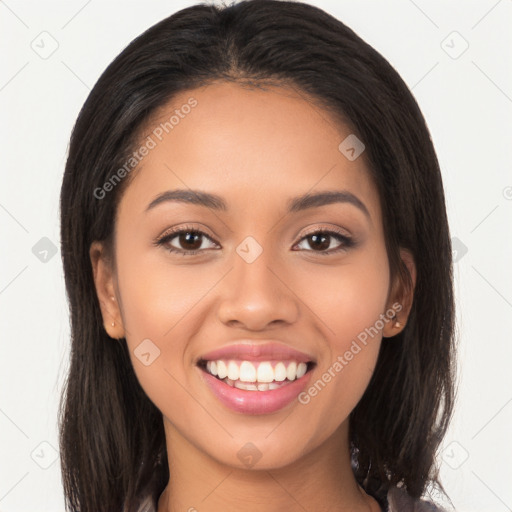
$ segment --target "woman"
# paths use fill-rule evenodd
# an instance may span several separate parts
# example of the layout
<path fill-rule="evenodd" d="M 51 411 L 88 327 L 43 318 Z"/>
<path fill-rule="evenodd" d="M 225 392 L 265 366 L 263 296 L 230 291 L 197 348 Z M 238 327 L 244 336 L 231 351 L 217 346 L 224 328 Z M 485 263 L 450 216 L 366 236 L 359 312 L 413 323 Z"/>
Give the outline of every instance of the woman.
<path fill-rule="evenodd" d="M 453 406 L 454 314 L 450 239 L 439 165 L 421 111 L 402 80 L 385 59 L 333 16 L 307 4 L 269 0 L 249 0 L 227 7 L 198 5 L 179 11 L 139 36 L 111 63 L 90 93 L 73 130 L 61 193 L 61 242 L 72 329 L 71 364 L 60 417 L 63 478 L 68 510 L 92 511 L 257 510 L 376 511 L 432 510 L 422 497 L 431 485 L 439 486 L 434 454 L 447 428 Z"/>

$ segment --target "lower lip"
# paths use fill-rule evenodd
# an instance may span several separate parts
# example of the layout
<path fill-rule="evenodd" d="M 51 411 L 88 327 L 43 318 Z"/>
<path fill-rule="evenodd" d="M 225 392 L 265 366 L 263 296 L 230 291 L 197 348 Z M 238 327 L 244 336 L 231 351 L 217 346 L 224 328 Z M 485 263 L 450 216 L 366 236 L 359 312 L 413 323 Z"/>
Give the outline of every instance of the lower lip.
<path fill-rule="evenodd" d="M 275 390 L 261 391 L 253 391 L 241 390 L 231 386 L 218 379 L 200 368 L 199 369 L 204 380 L 216 396 L 223 404 L 234 411 L 246 414 L 266 414 L 278 411 L 286 406 L 294 400 L 304 389 L 307 385 L 310 378 L 311 371 L 309 371 L 303 376 Z"/>

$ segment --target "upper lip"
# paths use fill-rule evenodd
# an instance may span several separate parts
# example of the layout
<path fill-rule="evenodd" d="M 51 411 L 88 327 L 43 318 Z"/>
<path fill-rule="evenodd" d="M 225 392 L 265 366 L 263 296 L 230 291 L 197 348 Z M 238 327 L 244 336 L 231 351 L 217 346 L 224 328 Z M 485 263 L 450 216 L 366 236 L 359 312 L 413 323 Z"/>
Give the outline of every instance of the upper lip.
<path fill-rule="evenodd" d="M 304 353 L 278 342 L 266 342 L 257 344 L 250 340 L 242 341 L 213 350 L 200 356 L 197 362 L 213 360 L 227 360 L 232 359 L 254 361 L 281 360 L 293 360 L 299 362 L 315 362 L 314 358 L 308 354 Z"/>

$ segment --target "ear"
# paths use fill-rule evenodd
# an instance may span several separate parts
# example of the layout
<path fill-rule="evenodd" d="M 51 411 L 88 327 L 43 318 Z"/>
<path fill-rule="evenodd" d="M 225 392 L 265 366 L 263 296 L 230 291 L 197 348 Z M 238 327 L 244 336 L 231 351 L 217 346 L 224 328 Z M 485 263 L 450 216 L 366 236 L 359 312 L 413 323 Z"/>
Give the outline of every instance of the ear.
<path fill-rule="evenodd" d="M 383 337 L 393 337 L 404 329 L 413 303 L 414 293 L 416 282 L 416 277 L 417 273 L 414 258 L 410 251 L 406 249 L 400 249 L 400 256 L 403 263 L 406 267 L 411 278 L 411 286 L 408 286 L 408 283 L 402 281 L 399 275 L 395 276 L 395 280 L 392 284 L 388 302 L 388 310 L 391 309 L 395 311 L 395 317 L 385 324 L 383 331 Z"/>
<path fill-rule="evenodd" d="M 122 321 L 121 313 L 118 301 L 111 261 L 107 254 L 103 243 L 95 241 L 91 244 L 89 253 L 93 271 L 95 286 L 102 314 L 104 327 L 107 333 L 111 338 L 120 339 L 125 336 L 125 332 Z"/>

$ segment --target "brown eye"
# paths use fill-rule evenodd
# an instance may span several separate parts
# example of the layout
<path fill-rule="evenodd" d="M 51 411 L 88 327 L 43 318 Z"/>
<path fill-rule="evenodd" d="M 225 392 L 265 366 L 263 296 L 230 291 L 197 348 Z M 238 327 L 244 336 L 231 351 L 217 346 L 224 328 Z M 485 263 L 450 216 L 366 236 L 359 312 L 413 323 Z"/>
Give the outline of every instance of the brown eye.
<path fill-rule="evenodd" d="M 318 230 L 303 237 L 298 245 L 304 242 L 302 241 L 307 241 L 309 248 L 310 246 L 309 252 L 315 252 L 324 255 L 328 255 L 342 251 L 354 246 L 354 240 L 346 235 L 334 231 L 324 230 Z M 332 240 L 338 240 L 338 246 L 332 246 Z"/>
<path fill-rule="evenodd" d="M 325 250 L 329 248 L 330 244 L 330 235 L 328 235 L 318 234 L 308 235 L 309 241 L 310 239 L 309 243 L 312 248 L 320 250 Z"/>
<path fill-rule="evenodd" d="M 188 232 L 183 232 L 177 235 L 178 242 L 181 247 L 187 250 L 198 250 L 201 246 L 201 239 L 202 235 L 196 232 L 190 232 L 186 231 Z"/>
<path fill-rule="evenodd" d="M 189 229 L 185 228 L 185 229 L 175 231 L 166 235 L 165 235 L 156 242 L 158 246 L 163 245 L 167 248 L 169 252 L 175 252 L 183 255 L 190 254 L 196 254 L 204 249 L 203 244 L 204 240 L 209 240 L 213 247 L 215 244 L 210 237 L 201 231 L 194 229 Z"/>

